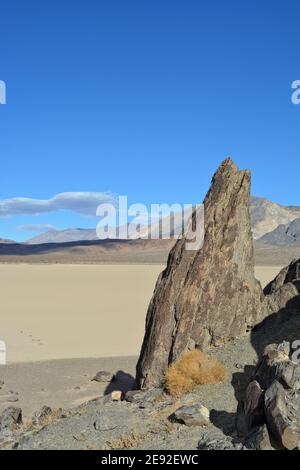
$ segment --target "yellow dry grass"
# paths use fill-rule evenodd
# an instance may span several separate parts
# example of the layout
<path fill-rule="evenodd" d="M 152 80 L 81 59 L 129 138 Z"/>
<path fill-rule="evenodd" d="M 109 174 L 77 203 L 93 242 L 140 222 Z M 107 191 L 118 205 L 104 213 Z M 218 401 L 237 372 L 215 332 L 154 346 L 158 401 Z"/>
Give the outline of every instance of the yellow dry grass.
<path fill-rule="evenodd" d="M 168 367 L 165 379 L 165 387 L 167 392 L 174 396 L 180 396 L 191 391 L 199 385 L 220 383 L 219 382 L 225 381 L 226 373 L 224 366 L 215 359 L 209 357 L 199 350 L 194 350 L 185 353 L 173 364 Z"/>
<path fill-rule="evenodd" d="M 140 434 L 134 431 L 130 431 L 127 435 L 124 435 L 118 438 L 111 442 L 107 442 L 109 450 L 110 449 L 116 450 L 123 449 L 129 449 L 136 448 L 146 436 L 146 434 Z"/>

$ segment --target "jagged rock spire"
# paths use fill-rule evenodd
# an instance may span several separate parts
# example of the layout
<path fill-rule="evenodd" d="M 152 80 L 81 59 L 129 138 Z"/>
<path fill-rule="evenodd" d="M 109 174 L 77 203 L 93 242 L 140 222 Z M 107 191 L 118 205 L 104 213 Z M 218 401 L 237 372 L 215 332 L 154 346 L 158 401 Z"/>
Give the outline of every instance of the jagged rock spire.
<path fill-rule="evenodd" d="M 185 250 L 186 238 L 179 240 L 171 251 L 166 268 L 158 279 L 153 297 L 148 309 L 145 335 L 137 368 L 136 385 L 141 388 L 157 387 L 162 381 L 168 364 L 174 362 L 183 351 L 197 347 L 204 349 L 210 346 L 221 344 L 244 334 L 261 318 L 263 297 L 261 286 L 255 278 L 254 272 L 253 246 L 249 210 L 250 186 L 250 171 L 240 171 L 229 157 L 221 165 L 213 177 L 212 184 L 204 201 L 205 217 L 205 234 L 203 247 L 197 251 L 189 251 Z"/>

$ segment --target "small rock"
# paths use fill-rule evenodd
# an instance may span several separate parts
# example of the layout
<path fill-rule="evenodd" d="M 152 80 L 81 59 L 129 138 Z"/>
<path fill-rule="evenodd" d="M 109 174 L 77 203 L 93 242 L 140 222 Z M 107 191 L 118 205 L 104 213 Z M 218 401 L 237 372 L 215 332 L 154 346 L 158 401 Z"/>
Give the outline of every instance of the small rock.
<path fill-rule="evenodd" d="M 51 407 L 47 406 L 43 406 L 41 409 L 34 413 L 33 418 L 33 423 L 36 424 L 42 424 L 45 420 L 46 418 L 52 414 L 52 410 Z"/>
<path fill-rule="evenodd" d="M 207 451 L 216 450 L 226 451 L 239 450 L 247 450 L 245 446 L 241 442 L 236 442 L 230 437 L 211 436 L 207 435 L 208 436 L 203 436 L 200 440 L 198 444 L 198 450 L 209 450 Z"/>
<path fill-rule="evenodd" d="M 1 387 L 6 383 L 4 381 L 0 379 L 0 387 Z"/>
<path fill-rule="evenodd" d="M 163 389 L 158 388 L 154 388 L 149 390 L 144 391 L 138 390 L 133 390 L 126 392 L 125 397 L 124 396 L 125 401 L 138 405 L 141 408 L 145 408 L 153 406 L 157 403 L 161 397 L 163 400 Z"/>
<path fill-rule="evenodd" d="M 94 426 L 95 430 L 100 431 L 108 431 L 114 429 L 114 426 L 112 426 L 111 420 L 105 416 L 103 415 L 102 415 L 98 417 L 94 423 Z"/>
<path fill-rule="evenodd" d="M 15 403 L 13 402 L 18 402 L 19 400 L 20 399 L 16 396 L 12 396 L 8 398 L 7 401 L 8 402 Z"/>
<path fill-rule="evenodd" d="M 99 371 L 94 377 L 92 380 L 94 381 L 107 383 L 113 381 L 115 377 L 114 374 L 111 373 L 106 371 Z"/>
<path fill-rule="evenodd" d="M 21 426 L 22 422 L 22 412 L 21 408 L 19 408 L 11 406 L 5 409 L 0 417 L 0 430 L 1 432 L 6 431 L 14 432 L 15 431 Z"/>
<path fill-rule="evenodd" d="M 188 426 L 207 426 L 210 421 L 210 413 L 208 409 L 199 403 L 198 405 L 186 406 L 181 407 L 174 412 L 169 418 L 171 421 L 175 421 Z"/>
<path fill-rule="evenodd" d="M 80 386 L 76 386 L 75 385 L 74 390 L 80 390 Z"/>
<path fill-rule="evenodd" d="M 112 401 L 122 401 L 124 397 L 124 392 L 116 390 L 111 393 L 111 397 Z"/>
<path fill-rule="evenodd" d="M 244 365 L 240 363 L 236 363 L 235 366 L 235 368 L 239 370 L 243 370 L 244 369 Z"/>

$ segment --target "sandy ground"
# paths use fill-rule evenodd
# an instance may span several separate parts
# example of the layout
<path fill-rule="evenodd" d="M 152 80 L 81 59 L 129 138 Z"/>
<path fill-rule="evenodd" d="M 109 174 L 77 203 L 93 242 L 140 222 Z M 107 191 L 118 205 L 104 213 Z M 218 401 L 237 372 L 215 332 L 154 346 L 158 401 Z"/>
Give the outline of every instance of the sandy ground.
<path fill-rule="evenodd" d="M 282 268 L 282 266 L 256 266 L 255 269 L 255 274 L 257 279 L 261 282 L 262 286 L 263 287 L 264 287 L 272 280 L 273 280 Z"/>
<path fill-rule="evenodd" d="M 8 362 L 25 362 L 51 359 L 95 357 L 129 356 L 138 354 L 143 334 L 145 313 L 157 278 L 163 266 L 138 265 L 134 266 L 84 265 L 0 265 L 1 330 L 0 339 L 6 342 Z"/>
<path fill-rule="evenodd" d="M 8 365 L 0 365 L 0 380 L 5 381 L 0 392 L 0 410 L 14 402 L 22 407 L 27 415 L 45 404 L 55 407 L 72 407 L 105 392 L 105 386 L 91 381 L 91 377 L 99 370 L 108 370 L 114 373 L 122 370 L 134 376 L 134 369 L 144 332 L 145 313 L 155 285 L 156 280 L 163 267 L 157 265 L 5 265 L 0 265 L 0 282 L 1 320 L 0 339 L 6 342 Z M 256 267 L 256 275 L 263 285 L 270 281 L 279 271 L 279 267 L 260 267 Z"/>

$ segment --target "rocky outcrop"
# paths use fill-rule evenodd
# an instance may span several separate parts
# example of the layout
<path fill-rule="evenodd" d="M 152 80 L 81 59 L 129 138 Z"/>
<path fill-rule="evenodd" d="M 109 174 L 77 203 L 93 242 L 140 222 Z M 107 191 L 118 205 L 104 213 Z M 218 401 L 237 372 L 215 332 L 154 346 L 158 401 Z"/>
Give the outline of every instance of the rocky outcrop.
<path fill-rule="evenodd" d="M 254 380 L 247 387 L 244 400 L 242 403 L 242 409 L 236 423 L 244 423 L 243 429 L 245 434 L 249 436 L 256 432 L 257 428 L 266 425 L 273 445 L 278 449 L 287 449 L 292 450 L 299 447 L 300 441 L 300 430 L 299 426 L 300 410 L 299 406 L 300 400 L 300 395 L 299 391 L 300 387 L 299 377 L 300 371 L 300 365 L 293 362 L 290 358 L 291 349 L 289 342 L 285 341 L 279 345 L 273 344 L 267 346 L 263 355 L 257 366 L 254 375 Z M 238 429 L 240 438 L 242 428 Z M 244 442 L 248 440 L 247 436 L 244 440 Z"/>
<path fill-rule="evenodd" d="M 264 291 L 268 305 L 268 309 L 269 313 L 281 312 L 290 313 L 296 313 L 300 312 L 300 259 L 296 260 L 293 260 L 289 265 L 282 269 L 275 279 L 267 285 Z"/>
<path fill-rule="evenodd" d="M 17 430 L 22 424 L 22 410 L 19 408 L 11 406 L 11 407 L 6 408 L 3 412 L 0 417 L 0 435 L 3 434 L 9 434 Z"/>
<path fill-rule="evenodd" d="M 195 252 L 186 250 L 186 238 L 177 241 L 169 256 L 167 267 L 158 280 L 147 314 L 145 336 L 137 368 L 136 386 L 140 388 L 148 388 L 158 386 L 161 382 L 168 365 L 176 360 L 182 352 L 197 347 L 203 349 L 226 342 L 243 335 L 253 327 L 263 316 L 263 295 L 261 287 L 254 277 L 253 249 L 249 210 L 250 175 L 249 171 L 239 171 L 231 159 L 227 159 L 220 166 L 213 178 L 211 187 L 204 201 L 205 217 L 205 231 L 203 247 Z M 195 213 L 192 222 L 195 223 Z"/>

